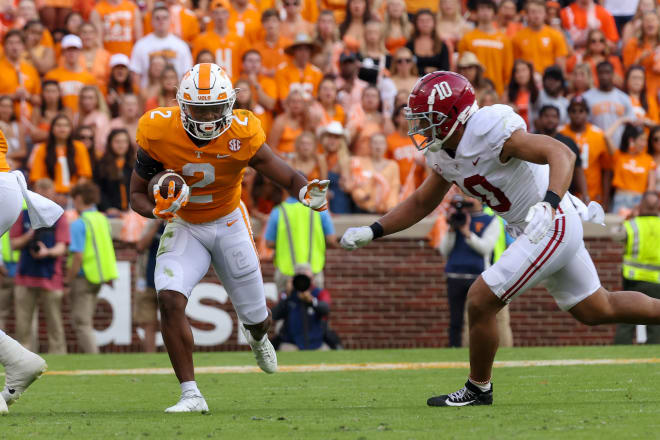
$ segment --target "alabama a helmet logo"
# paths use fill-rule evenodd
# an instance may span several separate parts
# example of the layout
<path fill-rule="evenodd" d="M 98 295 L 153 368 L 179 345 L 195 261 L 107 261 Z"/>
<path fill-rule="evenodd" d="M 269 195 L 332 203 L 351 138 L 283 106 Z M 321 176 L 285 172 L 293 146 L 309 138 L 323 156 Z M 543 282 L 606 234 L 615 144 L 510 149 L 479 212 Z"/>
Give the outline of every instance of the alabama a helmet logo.
<path fill-rule="evenodd" d="M 240 150 L 241 146 L 241 141 L 238 139 L 231 139 L 228 144 L 229 150 L 233 152 L 236 152 Z"/>

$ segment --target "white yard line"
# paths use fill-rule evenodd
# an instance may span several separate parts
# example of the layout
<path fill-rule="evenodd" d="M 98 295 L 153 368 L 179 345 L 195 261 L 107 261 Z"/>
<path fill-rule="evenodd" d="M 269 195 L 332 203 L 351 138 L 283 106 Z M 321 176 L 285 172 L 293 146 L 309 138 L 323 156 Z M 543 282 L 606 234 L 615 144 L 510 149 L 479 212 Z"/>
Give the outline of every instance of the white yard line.
<path fill-rule="evenodd" d="M 315 372 L 366 371 L 433 369 L 467 369 L 470 365 L 466 362 L 407 362 L 402 363 L 369 363 L 335 364 L 279 365 L 278 371 L 286 373 Z M 546 360 L 496 361 L 495 368 L 536 367 L 555 366 L 611 365 L 660 363 L 660 358 L 640 358 L 636 359 L 582 359 Z M 138 368 L 134 369 L 108 369 L 49 371 L 44 374 L 48 375 L 74 376 L 85 375 L 168 375 L 173 373 L 172 368 Z M 195 368 L 195 374 L 257 373 L 262 372 L 259 368 L 252 366 L 213 366 Z"/>

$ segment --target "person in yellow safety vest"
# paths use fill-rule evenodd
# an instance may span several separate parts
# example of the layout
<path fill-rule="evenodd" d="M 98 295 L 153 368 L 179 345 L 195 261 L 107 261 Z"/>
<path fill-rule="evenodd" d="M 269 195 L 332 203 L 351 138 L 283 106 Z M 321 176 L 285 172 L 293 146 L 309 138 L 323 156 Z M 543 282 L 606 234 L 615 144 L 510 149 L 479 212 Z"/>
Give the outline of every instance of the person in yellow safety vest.
<path fill-rule="evenodd" d="M 623 279 L 623 290 L 641 292 L 653 298 L 660 298 L 660 234 L 659 199 L 657 194 L 653 192 L 647 192 L 642 198 L 639 208 L 639 215 L 624 222 L 623 226 L 625 231 L 625 249 L 623 257 L 622 273 Z M 634 324 L 618 324 L 616 330 L 614 344 L 631 344 L 636 333 Z M 660 343 L 660 325 L 647 325 L 647 343 L 656 344 Z"/>
<path fill-rule="evenodd" d="M 0 238 L 0 246 L 2 258 L 0 265 L 0 329 L 6 328 L 7 321 L 14 311 L 14 283 L 13 281 L 20 255 L 20 250 L 12 249 L 10 241 L 10 235 L 8 230 Z M 23 203 L 23 210 L 27 209 L 24 201 Z"/>
<path fill-rule="evenodd" d="M 266 226 L 265 238 L 268 247 L 275 249 L 274 264 L 276 269 L 275 274 L 275 282 L 279 293 L 285 291 L 288 280 L 293 277 L 295 264 L 310 264 L 314 277 L 314 285 L 320 288 L 324 287 L 323 269 L 325 262 L 325 253 L 326 247 L 338 247 L 333 223 L 327 210 L 319 212 L 310 210 L 293 197 L 288 197 L 285 201 L 272 210 Z"/>
<path fill-rule="evenodd" d="M 112 287 L 113 282 L 118 276 L 116 261 L 109 222 L 106 217 L 96 209 L 100 196 L 99 187 L 89 181 L 84 181 L 74 186 L 70 192 L 74 206 L 80 217 L 71 224 L 71 243 L 69 249 L 71 255 L 68 276 L 68 282 L 70 289 L 71 312 L 73 324 L 77 337 L 80 349 L 86 353 L 99 353 L 93 330 L 93 317 L 97 300 L 97 296 L 103 284 L 108 284 Z"/>

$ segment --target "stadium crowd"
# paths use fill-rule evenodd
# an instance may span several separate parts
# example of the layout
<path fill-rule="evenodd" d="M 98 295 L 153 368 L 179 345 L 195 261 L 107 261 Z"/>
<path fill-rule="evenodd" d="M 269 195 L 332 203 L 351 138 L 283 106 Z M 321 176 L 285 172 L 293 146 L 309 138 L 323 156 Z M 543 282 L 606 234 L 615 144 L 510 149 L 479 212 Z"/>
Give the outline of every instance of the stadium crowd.
<path fill-rule="evenodd" d="M 124 218 L 123 238 L 136 243 L 146 222 L 130 211 L 128 190 L 137 147 L 135 139 L 138 121 L 145 111 L 177 104 L 175 97 L 180 76 L 196 63 L 213 62 L 224 68 L 238 90 L 235 108 L 251 109 L 262 122 L 269 146 L 309 179 L 330 179 L 329 208 L 333 214 L 384 213 L 413 192 L 428 172 L 423 156 L 408 136 L 404 110 L 410 89 L 421 75 L 436 70 L 453 70 L 466 76 L 474 85 L 480 105 L 508 104 L 526 120 L 530 131 L 557 132 L 575 143 L 586 183 L 572 188 L 582 199 L 599 201 L 607 211 L 626 214 L 637 206 L 645 192 L 660 190 L 660 116 L 658 100 L 660 89 L 660 10 L 655 0 L 550 1 L 538 0 L 257 0 L 139 0 L 3 0 L 0 15 L 2 54 L 0 61 L 0 128 L 9 142 L 8 158 L 12 167 L 24 171 L 31 185 L 47 177 L 54 182 L 54 199 L 76 216 L 70 191 L 80 181 L 91 180 L 102 190 L 98 209 L 110 217 Z M 272 209 L 287 199 L 279 188 L 250 170 L 244 177 L 243 200 L 263 230 Z M 559 125 L 549 130 L 536 122 L 551 107 L 556 110 Z M 434 227 L 436 244 L 447 225 Z M 263 233 L 260 252 L 268 253 Z"/>

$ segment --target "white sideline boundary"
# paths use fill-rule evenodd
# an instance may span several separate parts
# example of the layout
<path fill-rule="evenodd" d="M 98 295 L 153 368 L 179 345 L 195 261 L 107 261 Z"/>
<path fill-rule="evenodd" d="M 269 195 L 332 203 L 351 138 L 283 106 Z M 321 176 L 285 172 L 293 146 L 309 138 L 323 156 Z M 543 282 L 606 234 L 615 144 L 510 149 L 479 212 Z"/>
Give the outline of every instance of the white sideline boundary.
<path fill-rule="evenodd" d="M 278 373 L 327 372 L 360 371 L 410 370 L 429 369 L 469 369 L 469 362 L 405 362 L 403 363 L 367 363 L 333 364 L 285 365 L 278 366 Z M 584 359 L 540 360 L 498 361 L 494 362 L 494 368 L 510 368 L 562 366 L 615 365 L 646 364 L 653 364 L 660 363 L 660 358 L 639 358 L 637 359 Z M 101 369 L 79 370 L 47 371 L 45 375 L 60 376 L 105 375 L 109 376 L 118 375 L 168 375 L 173 374 L 172 368 L 138 368 L 134 369 Z M 234 374 L 261 373 L 260 369 L 254 366 L 208 366 L 195 368 L 195 374 Z"/>

